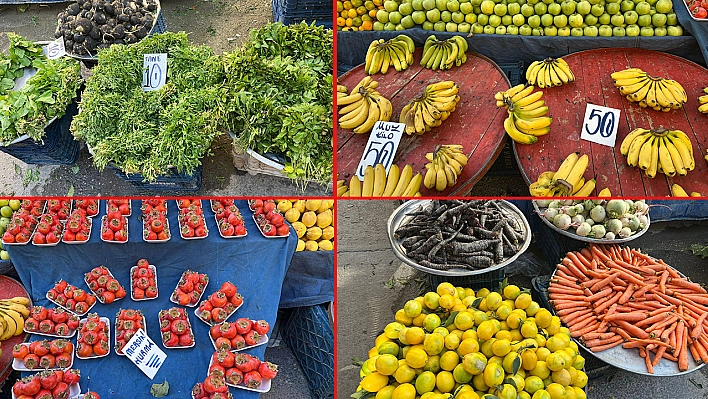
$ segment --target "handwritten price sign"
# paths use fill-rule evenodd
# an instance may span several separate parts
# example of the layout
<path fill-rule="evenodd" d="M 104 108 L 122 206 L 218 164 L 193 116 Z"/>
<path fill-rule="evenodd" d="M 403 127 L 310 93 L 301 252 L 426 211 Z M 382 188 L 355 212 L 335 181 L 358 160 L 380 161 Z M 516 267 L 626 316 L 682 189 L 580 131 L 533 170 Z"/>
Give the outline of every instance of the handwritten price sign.
<path fill-rule="evenodd" d="M 587 104 L 582 127 L 581 138 L 582 139 L 611 147 L 614 147 L 617 136 L 618 123 L 620 115 L 620 110 L 592 104 Z"/>
<path fill-rule="evenodd" d="M 165 84 L 167 75 L 167 53 L 159 53 L 157 54 L 144 54 L 143 79 L 142 87 L 144 91 L 152 91 L 160 89 Z"/>
<path fill-rule="evenodd" d="M 64 42 L 63 37 L 55 40 L 49 43 L 46 47 L 46 55 L 48 59 L 56 59 L 66 55 L 65 45 Z"/>
<path fill-rule="evenodd" d="M 152 380 L 164 362 L 167 356 L 150 338 L 143 329 L 139 329 L 135 334 L 126 344 L 123 350 L 124 354 L 144 373 Z"/>
<path fill-rule="evenodd" d="M 405 128 L 405 124 L 393 122 L 388 122 L 378 121 L 374 126 L 370 135 L 363 155 L 358 167 L 356 175 L 363 181 L 364 177 L 364 172 L 367 166 L 373 166 L 380 163 L 384 165 L 387 173 L 393 161 L 400 141 Z"/>

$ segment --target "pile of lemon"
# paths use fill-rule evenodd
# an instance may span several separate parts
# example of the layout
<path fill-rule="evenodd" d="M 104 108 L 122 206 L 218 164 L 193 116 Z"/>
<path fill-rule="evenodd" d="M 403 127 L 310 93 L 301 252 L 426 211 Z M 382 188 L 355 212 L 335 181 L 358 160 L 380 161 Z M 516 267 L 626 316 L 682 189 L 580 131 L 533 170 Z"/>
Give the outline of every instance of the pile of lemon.
<path fill-rule="evenodd" d="M 337 0 L 337 29 L 341 31 L 360 31 L 373 30 L 373 24 L 376 20 L 376 14 L 379 9 L 383 9 L 384 0 Z"/>
<path fill-rule="evenodd" d="M 375 399 L 493 399 L 586 399 L 584 389 L 588 378 L 583 371 L 585 360 L 578 352 L 578 345 L 571 340 L 569 330 L 561 326 L 559 318 L 533 301 L 529 293 L 523 292 L 516 285 L 505 285 L 496 293 L 484 288 L 475 293 L 471 288 L 456 287 L 444 281 L 435 291 L 409 301 L 395 315 L 395 322 L 388 324 L 375 342 L 360 370 L 361 380 L 356 397 L 365 397 L 365 392 L 376 392 Z"/>
<path fill-rule="evenodd" d="M 277 208 L 284 216 L 287 221 L 291 223 L 298 237 L 297 252 L 302 251 L 319 251 L 317 250 L 329 251 L 333 250 L 334 229 L 333 224 L 333 210 L 334 200 L 318 200 L 310 199 L 306 200 L 298 199 L 283 199 L 281 200 L 276 200 Z"/>

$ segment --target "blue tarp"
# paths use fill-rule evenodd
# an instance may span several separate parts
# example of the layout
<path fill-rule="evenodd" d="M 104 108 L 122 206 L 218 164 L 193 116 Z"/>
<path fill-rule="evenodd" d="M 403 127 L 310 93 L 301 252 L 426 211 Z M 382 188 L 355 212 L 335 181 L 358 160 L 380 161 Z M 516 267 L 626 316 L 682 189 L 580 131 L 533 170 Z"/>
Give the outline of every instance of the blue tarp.
<path fill-rule="evenodd" d="M 297 252 L 293 255 L 291 263 L 283 283 L 280 304 L 280 308 L 289 308 L 311 306 L 334 301 L 334 251 L 306 251 L 304 252 Z"/>
<path fill-rule="evenodd" d="M 129 219 L 129 244 L 110 244 L 100 241 L 100 217 L 95 218 L 90 242 L 82 245 L 59 244 L 55 247 L 15 246 L 8 249 L 20 277 L 35 304 L 53 306 L 45 297 L 46 292 L 61 278 L 81 288 L 87 288 L 83 280 L 84 273 L 99 265 L 107 266 L 128 292 L 128 297 L 108 305 L 96 304 L 92 311 L 111 320 L 111 341 L 115 332 L 114 326 L 115 316 L 120 308 L 141 309 L 146 316 L 148 335 L 160 346 L 158 314 L 159 310 L 177 306 L 168 300 L 183 271 L 190 269 L 206 273 L 210 279 L 204 298 L 219 288 L 223 282 L 230 280 L 244 297 L 244 304 L 229 320 L 244 317 L 267 320 L 271 325 L 275 323 L 282 284 L 298 241 L 293 233 L 288 239 L 266 239 L 259 232 L 244 201 L 236 202 L 246 221 L 248 237 L 235 239 L 222 239 L 218 233 L 216 223 L 207 201 L 203 201 L 209 235 L 207 239 L 186 241 L 180 238 L 175 201 L 168 201 L 168 216 L 172 237 L 166 244 L 148 244 L 141 239 L 141 224 L 138 219 L 140 201 L 133 201 L 132 208 L 133 214 Z M 170 398 L 189 398 L 192 386 L 206 377 L 209 361 L 214 349 L 208 336 L 209 327 L 195 316 L 192 308 L 187 308 L 197 345 L 189 349 L 166 349 L 167 359 L 152 382 L 126 358 L 115 354 L 112 341 L 110 355 L 99 359 L 83 360 L 75 359 L 74 367 L 81 370 L 81 387 L 84 392 L 88 389 L 98 392 L 102 398 L 150 398 L 150 385 L 167 380 L 170 384 Z M 129 269 L 141 258 L 146 258 L 157 267 L 159 296 L 156 300 L 134 302 L 129 297 L 130 282 Z M 235 398 L 258 398 L 257 393 L 235 388 L 230 389 Z M 262 346 L 246 351 L 262 359 L 266 348 Z M 101 200 L 101 215 L 105 214 L 105 203 Z"/>

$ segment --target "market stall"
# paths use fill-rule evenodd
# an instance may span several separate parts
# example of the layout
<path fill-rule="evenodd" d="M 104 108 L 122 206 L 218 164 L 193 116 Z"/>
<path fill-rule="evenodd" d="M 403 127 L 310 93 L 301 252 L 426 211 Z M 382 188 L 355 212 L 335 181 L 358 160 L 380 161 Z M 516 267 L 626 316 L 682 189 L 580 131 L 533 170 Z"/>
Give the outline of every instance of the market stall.
<path fill-rule="evenodd" d="M 182 273 L 189 269 L 205 273 L 210 279 L 204 294 L 209 295 L 227 281 L 234 283 L 245 300 L 230 321 L 241 316 L 258 320 L 262 319 L 274 324 L 284 278 L 296 247 L 297 240 L 294 233 L 286 238 L 266 238 L 259 231 L 245 201 L 235 202 L 244 216 L 247 235 L 240 238 L 226 239 L 221 237 L 212 212 L 205 201 L 204 208 L 208 237 L 195 240 L 184 240 L 180 237 L 176 203 L 169 201 L 168 219 L 172 236 L 167 242 L 158 244 L 143 242 L 139 202 L 133 201 L 132 214 L 128 219 L 128 241 L 122 245 L 102 242 L 100 217 L 105 213 L 105 207 L 101 206 L 101 213 L 92 222 L 92 233 L 88 243 L 76 245 L 60 244 L 50 248 L 40 248 L 31 244 L 9 248 L 13 263 L 36 304 L 51 305 L 45 296 L 56 280 L 62 278 L 75 285 L 84 288 L 83 274 L 100 265 L 106 265 L 126 290 L 131 286 L 129 269 L 142 257 L 157 267 L 159 297 L 154 300 L 136 302 L 127 297 L 109 305 L 97 304 L 91 311 L 110 319 L 113 330 L 116 312 L 121 308 L 140 309 L 145 315 L 148 335 L 160 346 L 158 311 L 176 306 L 169 299 Z M 112 350 L 105 358 L 86 360 L 75 359 L 74 368 L 81 369 L 83 390 L 89 389 L 97 391 L 103 396 L 128 397 L 148 394 L 152 382 L 170 382 L 170 394 L 188 395 L 194 385 L 205 377 L 214 348 L 209 339 L 209 326 L 196 318 L 193 308 L 187 307 L 187 312 L 195 337 L 195 346 L 190 349 L 165 349 L 167 359 L 153 381 L 149 381 L 129 360 L 117 356 Z M 233 397 L 257 397 L 258 393 L 232 388 Z M 263 359 L 265 345 L 246 351 Z M 189 378 L 182 378 L 186 366 L 191 370 Z"/>

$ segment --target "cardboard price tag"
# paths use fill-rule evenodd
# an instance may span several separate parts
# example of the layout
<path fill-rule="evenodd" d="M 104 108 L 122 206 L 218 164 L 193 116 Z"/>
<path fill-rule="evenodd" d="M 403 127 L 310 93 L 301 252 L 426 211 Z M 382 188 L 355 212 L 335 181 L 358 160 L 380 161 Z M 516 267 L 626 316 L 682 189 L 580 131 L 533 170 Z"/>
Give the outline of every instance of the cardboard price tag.
<path fill-rule="evenodd" d="M 592 142 L 614 148 L 617 136 L 618 124 L 620 114 L 620 110 L 587 103 L 585 115 L 581 129 L 581 134 L 580 138 Z"/>
<path fill-rule="evenodd" d="M 126 344 L 122 352 L 145 374 L 152 380 L 164 362 L 167 356 L 150 338 L 143 329 L 139 329 L 135 334 Z"/>
<path fill-rule="evenodd" d="M 144 91 L 152 91 L 160 89 L 165 84 L 167 75 L 167 53 L 158 53 L 156 54 L 144 54 L 143 77 L 142 87 Z"/>
<path fill-rule="evenodd" d="M 65 45 L 64 43 L 63 36 L 51 42 L 46 46 L 45 51 L 46 55 L 48 59 L 56 59 L 66 55 Z"/>
<path fill-rule="evenodd" d="M 375 124 L 370 135 L 356 173 L 356 174 L 362 182 L 364 178 L 364 172 L 367 166 L 373 166 L 380 163 L 384 165 L 387 173 L 393 161 L 400 141 L 406 125 L 402 123 L 377 121 Z"/>

